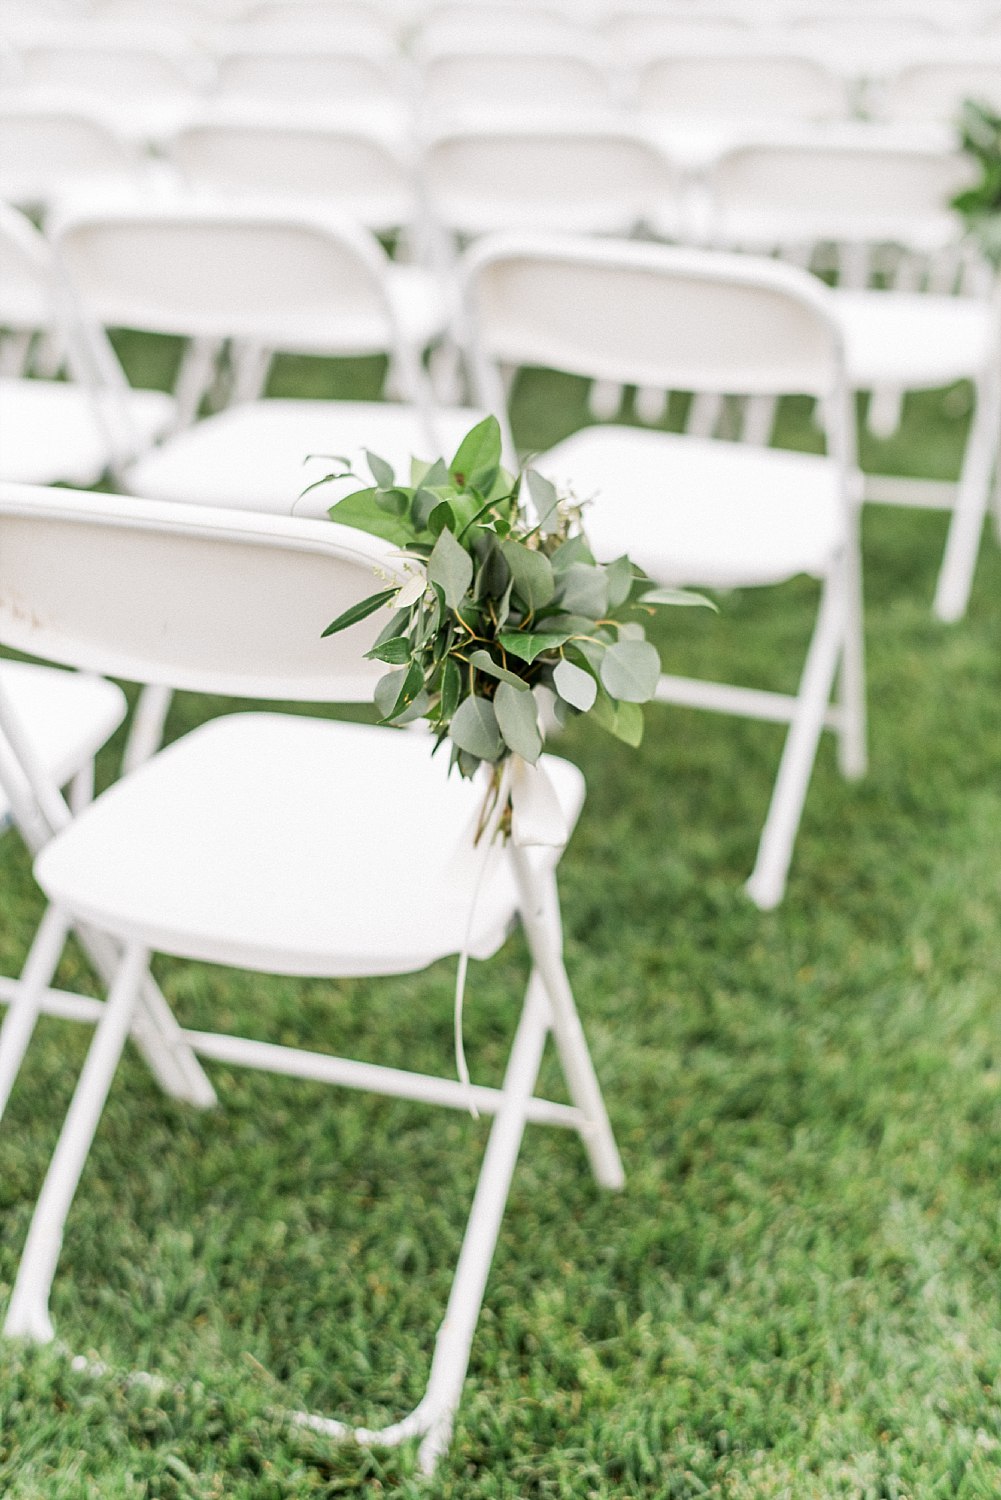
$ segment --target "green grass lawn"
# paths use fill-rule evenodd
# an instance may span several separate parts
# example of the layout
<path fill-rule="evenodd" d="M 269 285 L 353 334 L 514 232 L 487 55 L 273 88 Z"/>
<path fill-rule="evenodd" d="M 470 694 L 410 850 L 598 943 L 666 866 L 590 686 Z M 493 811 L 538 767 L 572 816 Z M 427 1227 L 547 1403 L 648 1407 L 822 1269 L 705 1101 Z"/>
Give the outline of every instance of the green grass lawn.
<path fill-rule="evenodd" d="M 777 761 L 780 729 L 654 705 L 636 753 L 581 723 L 559 745 L 588 775 L 589 801 L 561 869 L 568 963 L 628 1173 L 622 1195 L 600 1193 L 572 1136 L 528 1128 L 451 1449 L 431 1482 L 417 1478 L 414 1451 L 367 1452 L 289 1429 L 276 1412 L 292 1404 L 380 1423 L 403 1414 L 421 1393 L 486 1129 L 467 1117 L 215 1067 L 222 1108 L 202 1115 L 164 1099 L 133 1053 L 120 1071 L 70 1218 L 52 1306 L 62 1341 L 112 1367 L 104 1379 L 75 1372 L 63 1352 L 0 1347 L 0 1493 L 8 1500 L 276 1500 L 304 1496 L 546 1497 L 759 1500 L 997 1500 L 1001 1484 L 1001 562 L 993 537 L 985 542 L 968 620 L 950 628 L 934 623 L 929 608 L 946 525 L 942 515 L 872 508 L 864 532 L 872 766 L 863 784 L 843 784 L 829 743 L 818 757 L 784 906 L 763 916 L 743 896 Z M 163 961 L 157 974 L 183 1021 L 434 1071 L 451 1070 L 451 964 L 395 982 L 300 983 Z M 805 581 L 778 590 L 722 596 L 719 613 L 667 611 L 656 628 L 668 667 L 779 685 L 795 679 L 816 597 Z M 0 1301 L 6 1302 L 32 1206 L 88 1039 L 83 1029 L 43 1021 L 0 1133 Z M 466 1048 L 477 1080 L 497 1079 L 526 965 L 520 940 L 469 976 Z M 961 390 L 911 405 L 900 437 L 867 456 L 899 471 L 955 473 L 965 414 Z M 42 907 L 24 850 L 10 833 L 2 841 L 4 971 L 16 972 Z M 517 429 L 527 447 L 549 442 L 581 420 L 581 388 L 538 373 L 518 385 Z M 340 369 L 284 360 L 272 389 L 318 395 L 362 387 Z M 172 735 L 224 705 L 181 697 L 170 718 Z M 134 345 L 152 379 L 164 378 L 172 350 Z M 790 408 L 784 422 L 791 441 L 813 440 L 804 413 Z M 88 988 L 86 968 L 70 953 L 62 979 Z M 138 1368 L 164 1376 L 157 1388 L 127 1379 Z"/>

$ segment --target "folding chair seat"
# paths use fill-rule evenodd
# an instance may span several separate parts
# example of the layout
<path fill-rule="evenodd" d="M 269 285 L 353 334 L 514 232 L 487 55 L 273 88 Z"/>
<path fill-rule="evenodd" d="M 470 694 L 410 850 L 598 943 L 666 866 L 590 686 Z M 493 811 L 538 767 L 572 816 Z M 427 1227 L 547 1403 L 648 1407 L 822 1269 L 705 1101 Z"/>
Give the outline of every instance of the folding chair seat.
<path fill-rule="evenodd" d="M 66 482 L 79 485 L 95 484 L 114 463 L 119 452 L 115 434 L 127 420 L 135 455 L 165 431 L 173 419 L 173 401 L 160 391 L 126 391 L 119 371 L 118 384 L 97 389 L 93 369 L 71 309 L 58 287 L 49 245 L 31 222 L 14 208 L 0 203 L 0 326 L 6 330 L 3 368 L 28 371 L 39 338 L 48 340 L 53 364 L 67 363 L 70 380 L 43 379 L 15 373 L 0 376 L 0 478 L 28 483 Z M 111 381 L 116 372 L 109 359 L 104 365 Z"/>
<path fill-rule="evenodd" d="M 536 466 L 588 502 L 588 534 L 599 558 L 627 553 L 660 583 L 728 588 L 774 584 L 805 573 L 821 582 L 820 608 L 797 694 L 785 695 L 664 675 L 657 698 L 790 725 L 748 892 L 762 909 L 781 900 L 821 729 L 836 729 L 842 772 L 855 778 L 865 770 L 861 605 L 854 491 L 853 422 L 844 382 L 842 342 L 827 289 L 808 273 L 775 262 L 633 243 L 514 235 L 482 240 L 467 253 L 464 277 L 475 386 L 482 403 L 503 416 L 504 397 L 497 370 L 506 361 L 640 386 L 759 395 L 792 392 L 812 394 L 822 400 L 829 448 L 828 456 L 786 452 L 606 424 L 583 429 L 536 459 Z"/>
<path fill-rule="evenodd" d="M 842 277 L 831 302 L 844 331 L 847 377 L 852 388 L 873 392 L 868 418 L 872 429 L 886 436 L 897 423 L 901 392 L 942 388 L 961 380 L 972 383 L 975 404 L 959 481 L 954 487 L 872 475 L 866 485 L 867 498 L 906 504 L 945 505 L 953 514 L 933 604 L 939 618 L 954 621 L 966 612 L 997 456 L 1001 415 L 1001 323 L 996 297 L 989 294 L 953 294 L 972 258 L 948 203 L 970 180 L 969 166 L 956 152 L 850 140 L 749 144 L 722 155 L 708 175 L 714 245 L 776 251 L 806 262 L 818 245 L 835 245 Z M 870 284 L 875 272 L 889 273 L 891 285 L 876 289 Z"/>
<path fill-rule="evenodd" d="M 176 128 L 210 80 L 210 71 L 204 59 L 184 44 L 171 43 L 159 32 L 151 41 L 119 42 L 99 37 L 85 40 L 81 35 L 34 43 L 19 50 L 23 89 L 29 98 L 33 93 L 51 99 L 63 97 L 69 105 L 79 107 L 87 101 L 109 115 L 126 134 L 141 138 L 155 138 L 163 129 Z"/>
<path fill-rule="evenodd" d="M 621 1187 L 622 1170 L 563 966 L 555 876 L 558 850 L 472 842 L 485 788 L 448 776 L 444 758 L 432 758 L 430 736 L 278 713 L 225 715 L 198 728 L 109 789 L 45 845 L 35 867 L 56 917 L 112 937 L 122 952 L 32 1222 L 5 1322 L 8 1336 L 52 1337 L 48 1301 L 66 1217 L 131 1023 L 151 951 L 278 974 L 330 977 L 408 973 L 461 949 L 483 958 L 497 950 L 516 916 L 525 928 L 533 968 L 503 1087 L 497 1090 L 240 1038 L 181 1031 L 181 1043 L 209 1058 L 461 1108 L 472 1102 L 495 1118 L 425 1397 L 409 1417 L 376 1433 L 300 1412 L 295 1419 L 325 1433 L 387 1444 L 421 1436 L 421 1461 L 428 1471 L 447 1445 L 508 1189 L 526 1120 L 544 1120 L 578 1130 L 600 1183 Z M 286 701 L 368 701 L 377 672 L 361 655 L 382 622 L 374 618 L 325 642 L 320 633 L 330 616 L 370 593 L 373 566 L 393 576 L 390 549 L 334 525 L 11 486 L 0 488 L 0 601 L 0 640 L 61 662 L 82 663 L 169 686 Z M 548 1030 L 553 1030 L 573 1103 L 563 1106 L 534 1097 L 538 1070 Z M 545 768 L 570 827 L 585 791 L 577 768 L 549 757 Z M 28 1035 L 51 976 L 39 963 L 15 996 L 10 1014 Z M 385 856 L 402 829 L 421 854 L 421 877 Z M 53 795 L 42 770 L 26 754 L 18 767 L 40 799 Z M 70 578 L 56 581 L 52 564 L 69 550 L 78 562 Z M 17 722 L 12 705 L 0 697 L 0 720 L 8 730 Z"/>

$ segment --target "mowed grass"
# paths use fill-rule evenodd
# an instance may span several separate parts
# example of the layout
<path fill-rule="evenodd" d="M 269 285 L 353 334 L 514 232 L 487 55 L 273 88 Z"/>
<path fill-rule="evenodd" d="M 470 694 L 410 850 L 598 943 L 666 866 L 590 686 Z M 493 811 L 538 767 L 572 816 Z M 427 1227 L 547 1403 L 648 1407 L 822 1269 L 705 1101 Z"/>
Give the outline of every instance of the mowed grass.
<path fill-rule="evenodd" d="M 968 620 L 949 628 L 933 622 L 929 608 L 946 525 L 943 515 L 871 508 L 864 529 L 872 766 L 861 785 L 845 785 L 825 743 L 813 778 L 785 904 L 763 916 L 743 896 L 782 741 L 778 728 L 654 706 L 638 752 L 581 723 L 559 745 L 588 775 L 588 805 L 561 868 L 567 960 L 626 1165 L 627 1188 L 614 1197 L 597 1190 L 574 1138 L 529 1127 L 485 1300 L 452 1447 L 432 1481 L 418 1478 L 413 1449 L 369 1452 L 290 1429 L 279 1413 L 291 1404 L 379 1423 L 400 1416 L 420 1397 L 487 1128 L 467 1117 L 213 1067 L 222 1108 L 202 1115 L 164 1099 L 133 1052 L 120 1071 L 69 1221 L 52 1303 L 61 1341 L 111 1367 L 102 1378 L 75 1372 L 62 1350 L 0 1347 L 0 1492 L 10 1500 L 273 1500 L 304 1496 L 783 1500 L 992 1500 L 1001 1493 L 1001 567 L 994 537 L 986 538 Z M 182 1020 L 438 1072 L 452 1069 L 450 964 L 394 982 L 298 983 L 162 960 L 156 972 Z M 804 580 L 781 589 L 721 596 L 719 612 L 667 611 L 656 628 L 669 668 L 791 686 L 812 620 L 816 588 Z M 0 1133 L 0 1300 L 6 1302 L 32 1206 L 88 1040 L 83 1028 L 43 1021 Z M 476 1079 L 498 1079 L 526 968 L 518 939 L 469 977 L 465 1040 Z M 867 456 L 901 471 L 955 473 L 966 414 L 961 390 L 910 404 L 901 436 Z M 527 448 L 548 443 L 583 419 L 582 388 L 539 372 L 519 382 L 517 428 Z M 42 908 L 22 846 L 3 838 L 3 966 L 16 972 Z M 378 376 L 285 360 L 272 389 L 317 395 L 363 388 Z M 230 704 L 179 698 L 171 735 Z M 792 406 L 784 417 L 791 441 L 814 441 L 806 414 Z M 172 351 L 144 344 L 129 351 L 157 373 Z M 70 952 L 61 977 L 89 989 L 87 968 Z M 421 864 L 404 833 L 385 858 Z M 140 1368 L 164 1377 L 156 1387 L 127 1378 Z"/>

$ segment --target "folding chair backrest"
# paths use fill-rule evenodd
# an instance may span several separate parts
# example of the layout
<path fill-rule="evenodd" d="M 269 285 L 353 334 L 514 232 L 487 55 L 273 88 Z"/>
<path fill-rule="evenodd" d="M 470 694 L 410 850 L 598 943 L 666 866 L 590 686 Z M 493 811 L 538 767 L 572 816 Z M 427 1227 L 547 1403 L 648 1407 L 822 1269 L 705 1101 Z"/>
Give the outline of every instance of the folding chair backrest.
<path fill-rule="evenodd" d="M 766 239 L 769 224 L 775 230 L 775 245 L 792 238 L 863 243 L 896 242 L 905 246 L 937 248 L 944 241 L 955 240 L 961 225 L 947 207 L 951 198 L 972 181 L 970 166 L 958 153 L 913 147 L 827 143 L 819 140 L 795 144 L 755 144 L 736 147 L 715 161 L 707 176 L 719 243 L 745 242 L 743 237 L 757 228 Z"/>
<path fill-rule="evenodd" d="M 0 109 L 0 194 L 9 201 L 31 206 L 46 204 L 54 195 L 95 180 L 138 181 L 144 163 L 139 147 L 114 131 L 109 124 L 86 114 L 63 109 L 24 106 Z"/>
<path fill-rule="evenodd" d="M 460 232 L 474 234 L 503 228 L 534 228 L 629 234 L 655 207 L 663 212 L 676 203 L 680 190 L 679 173 L 655 146 L 626 131 L 511 127 L 457 129 L 430 140 L 424 154 L 424 177 L 432 212 L 442 222 Z"/>
<path fill-rule="evenodd" d="M 382 57 L 346 44 L 336 46 L 328 39 L 324 45 L 262 40 L 258 46 L 248 44 L 225 52 L 218 60 L 213 92 L 223 98 L 279 100 L 287 108 L 290 102 L 312 102 L 328 106 L 400 100 L 401 86 L 391 65 Z"/>
<path fill-rule="evenodd" d="M 423 104 L 430 120 L 475 109 L 477 118 L 489 118 L 531 110 L 540 112 L 561 109 L 577 112 L 607 108 L 611 99 L 611 79 L 605 68 L 593 56 L 570 50 L 471 50 L 439 53 L 422 64 Z"/>
<path fill-rule="evenodd" d="M 485 239 L 466 254 L 464 278 L 468 316 L 484 403 L 499 410 L 500 400 L 490 361 L 537 365 L 588 377 L 671 390 L 828 396 L 838 387 L 841 367 L 840 338 L 821 283 L 794 267 L 764 260 L 655 245 L 511 235 Z"/>
<path fill-rule="evenodd" d="M 415 55 L 427 58 L 441 52 L 489 47 L 503 48 L 516 38 L 519 46 L 527 49 L 534 46 L 575 49 L 587 43 L 587 32 L 575 16 L 539 5 L 487 3 L 487 0 L 471 0 L 465 4 L 445 4 L 434 7 L 422 20 L 413 43 Z"/>
<path fill-rule="evenodd" d="M 207 189 L 230 196 L 273 194 L 335 208 L 376 231 L 413 222 L 417 209 L 415 177 L 397 151 L 371 133 L 357 128 L 286 126 L 256 123 L 200 122 L 181 130 L 168 144 L 168 153 L 191 189 Z"/>
<path fill-rule="evenodd" d="M 0 484 L 0 643 L 58 663 L 115 677 L 208 693 L 305 702 L 368 702 L 383 668 L 362 658 L 389 616 L 383 610 L 343 633 L 321 640 L 325 626 L 350 605 L 391 584 L 396 574 L 387 546 L 330 523 L 139 500 L 111 495 Z"/>
<path fill-rule="evenodd" d="M 21 53 L 21 60 L 25 80 L 30 86 L 67 90 L 113 100 L 124 96 L 138 100 L 189 93 L 198 83 L 196 61 L 181 51 L 169 53 L 160 48 L 105 45 L 54 44 L 30 46 Z"/>
<path fill-rule="evenodd" d="M 650 60 L 637 73 L 635 97 L 638 108 L 648 112 L 682 117 L 744 120 L 765 119 L 823 120 L 844 117 L 849 107 L 845 82 L 820 61 L 801 55 L 732 52 L 709 55 L 666 56 Z"/>
<path fill-rule="evenodd" d="M 58 257 L 91 314 L 107 325 L 207 338 L 243 337 L 274 348 L 315 349 L 350 346 L 358 352 L 382 352 L 401 343 L 384 284 L 386 257 L 375 238 L 355 225 L 334 226 L 320 217 L 235 207 L 136 207 L 66 213 L 54 226 Z"/>
<path fill-rule="evenodd" d="M 879 113 L 887 119 L 903 121 L 930 121 L 953 124 L 965 99 L 975 99 L 994 108 L 1001 108 L 1001 57 L 972 57 L 918 62 L 902 68 L 888 79 L 878 97 Z"/>

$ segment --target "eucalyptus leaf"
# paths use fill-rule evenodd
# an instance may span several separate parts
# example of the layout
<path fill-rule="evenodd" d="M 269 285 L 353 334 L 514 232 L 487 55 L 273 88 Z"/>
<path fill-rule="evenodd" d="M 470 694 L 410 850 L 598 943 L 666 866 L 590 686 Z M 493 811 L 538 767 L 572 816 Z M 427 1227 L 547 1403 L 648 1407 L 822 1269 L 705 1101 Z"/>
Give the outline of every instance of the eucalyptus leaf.
<path fill-rule="evenodd" d="M 534 765 L 542 751 L 542 738 L 538 726 L 536 702 L 533 693 L 517 691 L 508 681 L 502 681 L 497 688 L 494 700 L 494 709 L 497 724 L 507 746 L 515 753 Z"/>
<path fill-rule="evenodd" d="M 657 650 L 649 641 L 627 640 L 617 641 L 604 652 L 599 671 L 601 682 L 611 697 L 624 702 L 640 704 L 647 701 L 652 697 L 661 673 L 660 659 Z"/>
<path fill-rule="evenodd" d="M 396 665 L 410 661 L 412 649 L 409 640 L 404 636 L 396 635 L 383 642 L 379 643 L 366 653 L 367 658 L 381 661 L 385 663 Z"/>
<path fill-rule="evenodd" d="M 376 503 L 376 490 L 371 488 L 354 492 L 335 503 L 328 511 L 329 518 L 339 523 L 380 537 L 401 546 L 406 546 L 413 538 L 413 528 L 406 519 L 389 514 Z"/>
<path fill-rule="evenodd" d="M 501 435 L 498 421 L 492 414 L 472 428 L 462 441 L 449 467 L 450 474 L 460 489 L 474 488 L 485 493 L 495 481 L 501 458 Z"/>
<path fill-rule="evenodd" d="M 578 614 L 596 620 L 605 616 L 609 607 L 609 587 L 605 569 L 574 561 L 560 577 L 559 601 L 562 609 L 571 614 Z"/>
<path fill-rule="evenodd" d="M 473 562 L 468 552 L 458 543 L 450 530 L 444 528 L 439 535 L 428 561 L 427 572 L 430 581 L 440 586 L 443 591 L 446 605 L 453 610 L 457 609 L 469 588 L 473 578 Z"/>
<path fill-rule="evenodd" d="M 640 594 L 638 602 L 645 604 L 680 606 L 704 606 L 716 611 L 717 607 L 712 601 L 703 595 L 689 590 L 667 587 L 656 587 Z"/>
<path fill-rule="evenodd" d="M 558 574 L 566 570 L 571 564 L 579 562 L 594 564 L 595 560 L 583 536 L 579 534 L 569 538 L 552 551 L 550 559 L 554 571 Z"/>
<path fill-rule="evenodd" d="M 532 500 L 540 529 L 545 534 L 549 533 L 557 520 L 559 497 L 556 487 L 543 475 L 534 470 L 530 469 L 524 473 Z"/>
<path fill-rule="evenodd" d="M 543 553 L 531 549 L 521 543 L 508 539 L 500 543 L 502 553 L 514 580 L 514 591 L 531 611 L 538 610 L 553 598 L 556 586 L 552 567 L 548 559 Z"/>
<path fill-rule="evenodd" d="M 628 556 L 624 555 L 605 565 L 605 574 L 608 585 L 608 608 L 613 609 L 623 604 L 629 598 L 635 575 L 634 567 Z"/>
<path fill-rule="evenodd" d="M 381 719 L 386 720 L 391 717 L 399 698 L 409 668 L 402 667 L 387 673 L 378 680 L 374 692 L 374 702 Z"/>
<path fill-rule="evenodd" d="M 638 704 L 623 702 L 613 702 L 604 692 L 599 692 L 591 711 L 594 720 L 609 733 L 634 747 L 641 743 L 643 731 L 643 716 L 642 709 Z"/>
<path fill-rule="evenodd" d="M 524 680 L 495 662 L 487 650 L 481 648 L 471 653 L 469 659 L 470 663 L 480 671 L 521 691 L 527 691 L 529 685 Z"/>
<path fill-rule="evenodd" d="M 329 624 L 322 633 L 322 637 L 327 637 L 348 628 L 369 616 L 396 595 L 398 589 L 395 587 L 379 592 L 351 606 Z"/>
<path fill-rule="evenodd" d="M 446 529 L 453 530 L 455 525 L 455 516 L 449 501 L 441 500 L 434 507 L 429 514 L 426 527 L 436 538 Z"/>
<path fill-rule="evenodd" d="M 597 683 L 591 674 L 568 660 L 563 659 L 556 666 L 553 673 L 553 683 L 560 698 L 582 712 L 587 712 L 593 707 L 597 694 Z"/>
<path fill-rule="evenodd" d="M 547 651 L 558 650 L 568 639 L 570 635 L 566 631 L 546 632 L 535 632 L 503 631 L 498 634 L 497 638 L 505 652 L 529 663 L 534 662 L 538 656 Z"/>
<path fill-rule="evenodd" d="M 461 674 L 458 664 L 450 657 L 445 660 L 442 670 L 440 703 L 439 710 L 441 721 L 448 722 L 452 717 L 458 704 L 461 690 Z"/>
<path fill-rule="evenodd" d="M 402 726 L 415 722 L 426 715 L 431 705 L 431 696 L 425 689 L 421 688 L 405 708 L 393 714 L 393 725 Z"/>
<path fill-rule="evenodd" d="M 410 497 L 407 492 L 397 487 L 380 488 L 375 491 L 374 498 L 376 505 L 382 510 L 391 515 L 399 517 L 406 515 L 410 505 Z"/>
<path fill-rule="evenodd" d="M 461 702 L 453 715 L 449 729 L 449 737 L 461 750 L 482 760 L 495 761 L 503 754 L 504 742 L 499 730 L 493 705 L 485 698 L 471 695 Z"/>
<path fill-rule="evenodd" d="M 386 460 L 366 449 L 366 459 L 368 466 L 378 488 L 383 489 L 394 487 L 396 482 L 394 469 Z"/>

